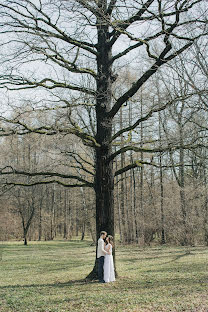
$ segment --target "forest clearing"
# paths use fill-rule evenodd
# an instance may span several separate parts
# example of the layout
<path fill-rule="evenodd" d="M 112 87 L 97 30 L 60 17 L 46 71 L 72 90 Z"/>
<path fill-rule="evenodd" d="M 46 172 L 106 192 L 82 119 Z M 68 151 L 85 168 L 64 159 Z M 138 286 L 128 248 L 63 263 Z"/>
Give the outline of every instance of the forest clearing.
<path fill-rule="evenodd" d="M 20 242 L 1 243 L 2 257 L 0 275 L 0 312 L 32 312 L 93 311 L 110 311 L 117 312 L 124 311 L 147 312 L 178 311 L 195 312 L 208 312 L 208 247 L 173 247 L 163 246 L 140 248 L 136 246 L 117 246 L 116 266 L 118 273 L 118 277 L 114 283 L 105 284 L 84 280 L 93 265 L 95 250 L 95 246 L 91 246 L 91 240 L 82 242 L 77 240 L 63 241 L 39 242 L 32 242 L 26 247 Z"/>

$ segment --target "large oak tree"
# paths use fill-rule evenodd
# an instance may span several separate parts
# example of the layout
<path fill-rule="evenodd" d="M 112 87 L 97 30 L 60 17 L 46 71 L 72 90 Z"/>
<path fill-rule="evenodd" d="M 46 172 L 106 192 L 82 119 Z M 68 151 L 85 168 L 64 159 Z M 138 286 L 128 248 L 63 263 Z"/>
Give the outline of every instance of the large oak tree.
<path fill-rule="evenodd" d="M 112 133 L 112 128 L 115 117 L 119 112 L 123 104 L 127 103 L 149 79 L 157 71 L 186 50 L 200 37 L 206 35 L 205 3 L 201 0 L 58 0 L 2 0 L 0 4 L 2 63 L 0 81 L 1 86 L 9 90 L 19 90 L 18 94 L 24 97 L 24 92 L 33 104 L 33 112 L 67 111 L 62 114 L 68 118 L 58 117 L 55 123 L 50 121 L 35 122 L 35 117 L 31 118 L 31 122 L 25 121 L 23 109 L 16 109 L 16 113 L 12 117 L 7 113 L 1 116 L 1 136 L 16 134 L 23 135 L 31 132 L 50 135 L 58 133 L 65 135 L 76 135 L 83 143 L 94 151 L 94 180 L 87 179 L 88 175 L 78 175 L 55 172 L 23 172 L 15 168 L 2 170 L 1 174 L 24 175 L 29 175 L 36 178 L 41 176 L 41 180 L 34 180 L 30 185 L 41 183 L 52 183 L 56 182 L 71 187 L 87 186 L 94 188 L 96 196 L 96 225 L 97 237 L 102 229 L 114 235 L 114 206 L 113 201 L 114 177 L 138 165 L 138 161 L 121 168 L 115 173 L 113 166 L 114 160 L 125 152 L 145 152 L 149 153 L 160 152 L 160 146 L 152 148 L 144 145 L 139 147 L 127 143 L 113 152 L 112 145 L 120 137 L 125 135 L 139 127 L 140 123 L 150 118 L 154 113 L 166 108 L 172 101 L 166 103 L 153 105 L 141 116 L 135 117 L 131 125 Z M 119 66 L 126 67 L 130 62 L 132 67 L 138 70 L 138 75 L 130 87 L 117 97 L 113 97 L 113 85 L 119 74 Z M 71 155 L 76 161 L 82 172 L 92 174 L 88 167 L 92 165 L 77 152 L 73 151 Z M 21 184 L 18 179 L 11 184 Z M 166 149 L 178 147 L 168 145 Z M 50 97 L 46 92 L 50 91 Z"/>

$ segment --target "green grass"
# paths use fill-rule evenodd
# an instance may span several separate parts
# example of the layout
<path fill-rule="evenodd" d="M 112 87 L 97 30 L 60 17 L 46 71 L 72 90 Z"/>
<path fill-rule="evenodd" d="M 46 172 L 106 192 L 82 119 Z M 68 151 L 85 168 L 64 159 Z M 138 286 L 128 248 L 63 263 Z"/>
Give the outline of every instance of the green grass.
<path fill-rule="evenodd" d="M 208 247 L 194 247 L 187 250 L 181 247 L 165 247 L 140 248 L 136 246 L 118 246 L 116 265 L 119 276 L 115 283 L 101 284 L 94 282 L 87 282 L 83 280 L 93 267 L 96 247 L 90 246 L 90 241 L 82 242 L 76 240 L 72 241 L 30 242 L 28 246 L 23 246 L 22 242 L 0 243 L 0 312 L 33 312 L 40 311 L 44 312 L 79 311 L 108 311 L 112 312 L 129 311 L 135 312 L 160 311 L 208 311 Z"/>

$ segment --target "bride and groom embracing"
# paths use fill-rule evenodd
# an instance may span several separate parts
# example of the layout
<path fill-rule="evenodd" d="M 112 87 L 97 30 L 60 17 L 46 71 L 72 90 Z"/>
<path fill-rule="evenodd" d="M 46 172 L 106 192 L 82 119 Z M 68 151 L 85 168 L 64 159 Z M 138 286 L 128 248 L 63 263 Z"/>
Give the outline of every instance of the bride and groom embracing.
<path fill-rule="evenodd" d="M 98 260 L 98 274 L 99 282 L 102 283 L 106 283 L 115 281 L 115 276 L 113 258 L 112 254 L 113 242 L 113 237 L 109 235 L 107 237 L 107 232 L 101 230 L 100 237 L 98 240 L 97 256 Z"/>

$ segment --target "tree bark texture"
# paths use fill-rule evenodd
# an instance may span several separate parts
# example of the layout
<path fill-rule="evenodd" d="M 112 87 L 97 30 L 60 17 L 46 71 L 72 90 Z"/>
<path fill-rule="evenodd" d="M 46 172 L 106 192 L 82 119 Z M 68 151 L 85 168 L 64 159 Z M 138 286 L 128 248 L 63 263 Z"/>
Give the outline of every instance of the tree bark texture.
<path fill-rule="evenodd" d="M 107 115 L 111 108 L 112 86 L 112 76 L 111 59 L 112 55 L 111 48 L 109 44 L 109 27 L 104 17 L 100 16 L 97 20 L 97 32 L 98 40 L 97 49 L 98 53 L 97 60 L 97 70 L 98 74 L 97 83 L 96 108 L 97 130 L 96 137 L 96 141 L 99 145 L 95 150 L 95 181 L 96 207 L 96 234 L 98 239 L 101 231 L 105 231 L 113 236 L 114 236 L 114 198 L 113 194 L 114 190 L 114 184 L 113 161 L 109 161 L 112 151 L 112 145 L 110 142 L 112 135 L 112 118 Z M 97 258 L 93 270 L 88 276 L 88 278 L 97 278 Z M 107 1 L 100 0 L 99 3 L 101 9 L 105 10 L 107 6 Z"/>

